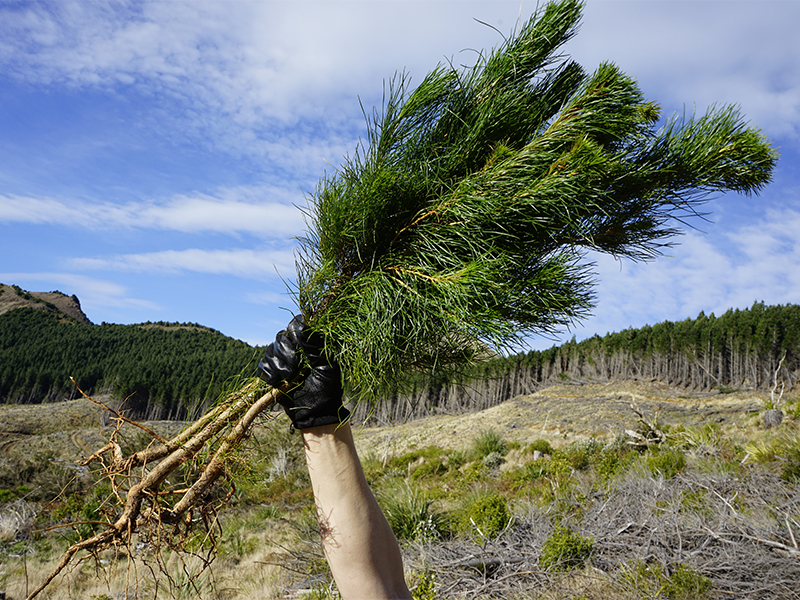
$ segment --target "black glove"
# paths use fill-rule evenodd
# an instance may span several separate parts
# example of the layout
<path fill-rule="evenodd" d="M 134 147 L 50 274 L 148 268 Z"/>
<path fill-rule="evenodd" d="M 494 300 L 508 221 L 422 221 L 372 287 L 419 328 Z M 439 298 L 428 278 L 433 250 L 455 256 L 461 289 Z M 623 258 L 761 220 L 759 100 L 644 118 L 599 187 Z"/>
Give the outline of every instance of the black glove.
<path fill-rule="evenodd" d="M 330 364 L 323 355 L 324 341 L 322 336 L 309 330 L 300 314 L 290 322 L 285 331 L 279 332 L 274 343 L 267 347 L 264 357 L 258 365 L 258 375 L 272 386 L 277 387 L 284 381 L 291 381 L 300 376 L 305 375 L 305 381 L 287 392 L 281 393 L 277 401 L 281 404 L 290 418 L 295 429 L 304 429 L 324 425 L 341 423 L 349 417 L 349 411 L 342 406 L 343 393 L 340 368 L 335 364 Z M 304 353 L 307 365 L 301 364 L 301 357 Z"/>

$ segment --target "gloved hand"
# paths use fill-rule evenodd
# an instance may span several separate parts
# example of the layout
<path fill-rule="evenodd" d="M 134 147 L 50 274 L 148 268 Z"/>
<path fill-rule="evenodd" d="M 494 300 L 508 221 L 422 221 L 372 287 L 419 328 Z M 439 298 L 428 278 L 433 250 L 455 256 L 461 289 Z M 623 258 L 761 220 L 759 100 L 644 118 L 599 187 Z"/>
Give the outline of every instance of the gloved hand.
<path fill-rule="evenodd" d="M 300 315 L 291 320 L 285 331 L 279 332 L 274 343 L 267 347 L 264 357 L 258 365 L 258 375 L 272 386 L 277 387 L 284 381 L 291 381 L 300 376 L 305 375 L 305 380 L 287 392 L 281 393 L 278 400 L 291 420 L 295 429 L 304 429 L 324 425 L 341 423 L 349 417 L 349 411 L 341 405 L 343 394 L 340 368 L 335 364 L 330 364 L 323 355 L 324 341 L 323 336 L 311 332 L 305 324 L 303 317 Z M 307 364 L 302 364 L 301 359 L 304 353 Z"/>

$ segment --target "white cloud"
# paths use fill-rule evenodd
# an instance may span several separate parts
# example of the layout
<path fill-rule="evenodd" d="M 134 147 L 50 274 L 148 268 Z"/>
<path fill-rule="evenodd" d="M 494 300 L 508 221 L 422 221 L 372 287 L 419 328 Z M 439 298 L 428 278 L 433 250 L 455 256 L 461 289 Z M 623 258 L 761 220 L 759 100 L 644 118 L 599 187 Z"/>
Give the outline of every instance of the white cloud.
<path fill-rule="evenodd" d="M 569 46 L 570 51 L 586 68 L 593 68 L 599 61 L 612 60 L 639 81 L 647 96 L 661 102 L 669 112 L 686 110 L 690 115 L 695 105 L 701 113 L 711 104 L 740 104 L 747 119 L 772 134 L 797 138 L 800 133 L 800 63 L 795 59 L 800 53 L 800 38 L 795 34 L 796 23 L 800 21 L 800 3 L 780 1 L 725 2 L 721 1 L 672 2 L 666 1 L 640 2 L 591 0 L 587 5 L 581 31 Z"/>
<path fill-rule="evenodd" d="M 281 139 L 281 130 L 313 122 L 313 130 L 304 133 L 316 138 L 324 127 L 331 152 L 324 157 L 334 161 L 351 148 L 355 132 L 364 129 L 356 95 L 367 98 L 367 107 L 380 99 L 383 81 L 407 67 L 418 82 L 434 65 L 466 47 L 480 48 L 497 44 L 499 34 L 473 21 L 473 16 L 498 24 L 503 32 L 510 30 L 520 6 L 515 2 L 239 2 L 146 2 L 26 4 L 0 7 L 0 65 L 5 75 L 38 86 L 100 89 L 124 98 L 131 90 L 161 101 L 167 118 L 181 120 L 228 148 L 281 158 L 281 153 L 272 151 L 269 141 L 296 149 L 298 140 Z M 474 60 L 474 54 L 467 53 L 456 60 Z"/>
<path fill-rule="evenodd" d="M 71 200 L 0 195 L 0 222 L 16 222 L 102 229 L 129 227 L 187 232 L 248 233 L 265 238 L 285 239 L 302 231 L 304 226 L 301 212 L 296 206 L 286 203 L 292 197 L 287 191 L 274 188 L 238 188 L 226 190 L 217 196 L 198 194 L 191 196 L 177 195 L 164 202 L 130 203 L 126 204 L 94 203 Z M 293 198 L 302 205 L 302 197 L 299 193 Z M 271 201 L 260 201 L 256 198 L 267 198 Z"/>
<path fill-rule="evenodd" d="M 222 250 L 187 249 L 145 253 L 119 255 L 108 258 L 73 258 L 66 261 L 71 268 L 91 270 L 105 270 L 156 273 L 191 272 L 208 274 L 229 275 L 251 279 L 261 279 L 278 276 L 293 277 L 295 270 L 294 255 L 292 250 L 270 250 L 260 251 L 244 249 Z"/>
<path fill-rule="evenodd" d="M 537 5 L 514 1 L 470 2 L 372 1 L 357 2 L 315 1 L 279 2 L 150 2 L 15 4 L 0 8 L 0 65 L 6 75 L 34 85 L 101 89 L 125 99 L 131 89 L 163 103 L 162 119 L 179 122 L 183 131 L 232 152 L 263 156 L 285 168 L 317 167 L 320 156 L 334 163 L 351 148 L 364 125 L 355 98 L 360 94 L 368 108 L 380 100 L 383 82 L 397 70 L 407 69 L 417 84 L 435 64 L 453 56 L 456 63 L 472 62 L 476 55 L 468 48 L 489 48 L 500 43 L 500 33 L 473 21 L 480 18 L 507 35 L 518 16 L 526 19 Z M 590 70 L 603 60 L 612 60 L 641 81 L 649 97 L 655 95 L 670 111 L 705 107 L 715 102 L 742 104 L 745 116 L 774 135 L 800 135 L 800 42 L 793 25 L 800 20 L 800 2 L 639 2 L 590 0 L 587 5 L 581 31 L 567 48 Z"/>
<path fill-rule="evenodd" d="M 651 263 L 638 264 L 625 261 L 621 263 L 608 256 L 595 256 L 599 276 L 598 299 L 595 315 L 575 331 L 581 334 L 604 333 L 666 320 L 693 318 L 700 312 L 721 314 L 731 308 L 747 308 L 757 301 L 773 304 L 796 303 L 800 297 L 800 272 L 792 266 L 800 263 L 800 238 L 794 233 L 800 230 L 800 211 L 795 209 L 770 210 L 762 220 L 733 229 L 729 233 L 717 232 L 707 235 L 691 232 L 679 239 L 680 245 L 670 251 L 671 256 L 664 256 Z"/>

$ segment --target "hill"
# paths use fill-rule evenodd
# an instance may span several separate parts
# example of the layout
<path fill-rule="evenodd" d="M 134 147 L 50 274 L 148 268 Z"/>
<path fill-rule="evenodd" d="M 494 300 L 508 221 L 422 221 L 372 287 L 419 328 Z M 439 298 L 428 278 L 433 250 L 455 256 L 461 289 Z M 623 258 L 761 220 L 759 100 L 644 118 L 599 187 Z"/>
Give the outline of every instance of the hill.
<path fill-rule="evenodd" d="M 70 377 L 88 394 L 109 393 L 115 402 L 126 401 L 126 407 L 140 416 L 179 418 L 215 400 L 228 381 L 244 372 L 253 374 L 259 350 L 207 327 L 191 323 L 93 324 L 81 313 L 79 300 L 56 292 L 38 295 L 12 286 L 2 286 L 5 311 L 0 316 L 0 402 L 17 403 L 35 403 L 75 398 L 79 393 Z"/>
<path fill-rule="evenodd" d="M 800 305 L 766 306 L 762 303 L 755 303 L 749 310 L 731 309 L 719 317 L 702 313 L 695 318 L 676 322 L 665 322 L 589 338 L 578 342 L 573 340 L 546 350 L 495 358 L 477 366 L 458 381 L 411 381 L 408 389 L 399 391 L 378 406 L 372 414 L 374 422 L 398 422 L 440 413 L 472 412 L 485 409 L 517 396 L 532 393 L 543 387 L 562 382 L 633 380 L 655 382 L 694 391 L 706 391 L 735 389 L 768 390 L 777 385 L 777 391 L 788 393 L 800 386 Z"/>
<path fill-rule="evenodd" d="M 654 381 L 697 391 L 723 390 L 727 388 L 764 390 L 778 384 L 787 393 L 800 383 L 800 305 L 754 306 L 746 310 L 733 309 L 717 317 L 713 313 L 678 322 L 665 322 L 567 343 L 544 350 L 491 358 L 453 381 L 420 375 L 408 378 L 405 386 L 385 395 L 371 413 L 371 423 L 399 422 L 444 413 L 473 412 L 489 408 L 513 397 L 531 393 L 557 382 L 628 380 Z M 0 298 L 6 311 L 0 314 L 0 402 L 40 402 L 74 398 L 77 392 L 69 377 L 73 377 L 88 394 L 109 393 L 116 402 L 130 397 L 128 403 L 139 415 L 183 417 L 187 411 L 214 400 L 227 380 L 240 374 L 251 374 L 262 351 L 196 323 L 91 324 L 81 318 L 79 299 L 54 292 L 46 294 L 26 292 L 15 286 L 3 286 Z M 360 407 L 357 416 L 365 417 L 370 407 Z"/>
<path fill-rule="evenodd" d="M 66 318 L 73 319 L 79 323 L 92 324 L 81 308 L 80 301 L 76 295 L 68 296 L 58 291 L 48 292 L 28 292 L 15 285 L 8 285 L 0 283 L 0 315 L 14 309 L 23 308 L 31 308 L 37 310 L 50 311 L 63 314 Z"/>

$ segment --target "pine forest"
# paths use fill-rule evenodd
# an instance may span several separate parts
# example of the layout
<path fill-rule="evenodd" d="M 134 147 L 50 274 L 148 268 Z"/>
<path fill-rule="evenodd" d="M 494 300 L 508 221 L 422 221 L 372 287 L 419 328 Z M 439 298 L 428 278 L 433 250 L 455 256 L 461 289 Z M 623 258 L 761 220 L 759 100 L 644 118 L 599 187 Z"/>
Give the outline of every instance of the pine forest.
<path fill-rule="evenodd" d="M 380 402 L 371 416 L 372 420 L 396 422 L 437 412 L 451 413 L 481 410 L 556 381 L 581 380 L 644 379 L 694 389 L 756 388 L 768 389 L 778 377 L 791 389 L 800 375 L 800 305 L 767 306 L 757 302 L 748 310 L 730 310 L 718 317 L 701 313 L 697 318 L 657 324 L 566 343 L 544 350 L 492 358 L 454 380 L 420 379 L 409 382 L 407 388 Z M 0 403 L 34 403 L 74 398 L 79 394 L 70 377 L 88 394 L 109 393 L 117 402 L 127 398 L 126 407 L 139 416 L 153 418 L 183 418 L 215 400 L 228 381 L 240 375 L 251 376 L 262 350 L 196 324 L 162 323 L 90 325 L 62 319 L 57 313 L 24 308 L 0 314 Z"/>

